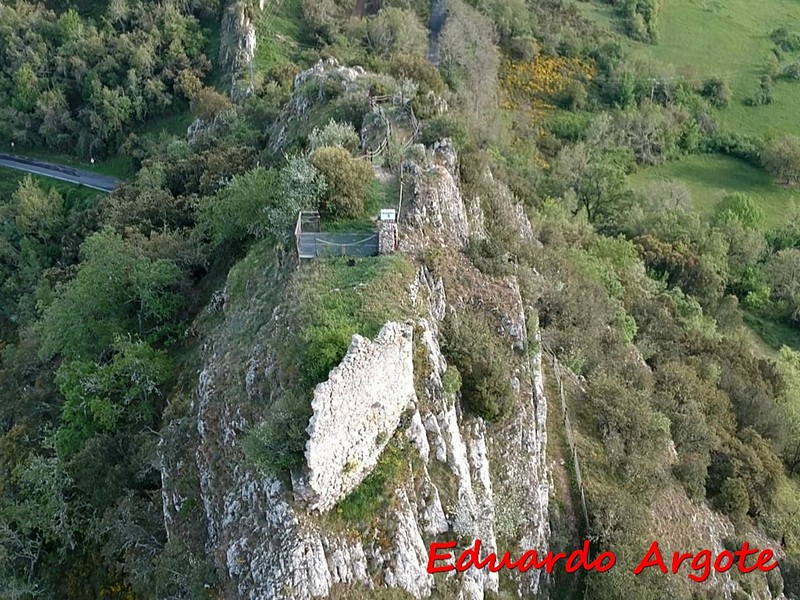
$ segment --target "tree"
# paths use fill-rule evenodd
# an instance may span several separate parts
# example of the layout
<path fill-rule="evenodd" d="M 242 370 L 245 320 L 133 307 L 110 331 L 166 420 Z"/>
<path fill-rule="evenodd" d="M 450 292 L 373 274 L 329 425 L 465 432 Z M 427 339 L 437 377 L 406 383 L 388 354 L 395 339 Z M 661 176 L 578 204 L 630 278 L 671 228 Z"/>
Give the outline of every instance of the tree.
<path fill-rule="evenodd" d="M 214 196 L 203 198 L 200 205 L 199 226 L 207 231 L 211 236 L 215 245 L 226 243 L 239 243 L 249 237 L 259 238 L 267 234 L 265 207 L 275 202 L 275 197 L 280 185 L 278 174 L 274 169 L 257 168 L 234 178 Z"/>
<path fill-rule="evenodd" d="M 497 74 L 500 61 L 498 49 L 495 44 L 495 33 L 491 21 L 461 0 L 452 0 L 448 5 L 447 19 L 440 35 L 441 57 L 441 71 L 444 77 L 455 89 L 464 106 L 472 118 L 485 123 L 489 115 L 494 111 L 497 97 Z"/>
<path fill-rule="evenodd" d="M 159 340 L 167 323 L 176 313 L 180 303 L 179 298 L 172 290 L 180 275 L 178 267 L 169 260 L 150 260 L 118 234 L 110 230 L 104 230 L 89 237 L 81 247 L 82 261 L 74 279 L 59 287 L 54 302 L 46 308 L 38 326 L 42 336 L 41 356 L 48 358 L 58 354 L 68 359 L 89 358 L 98 356 L 111 346 L 115 336 L 135 332 L 141 337 Z"/>
<path fill-rule="evenodd" d="M 784 345 L 780 350 L 776 362 L 776 367 L 781 376 L 783 388 L 776 401 L 779 405 L 785 427 L 784 437 L 780 451 L 784 462 L 789 470 L 790 475 L 794 474 L 800 467 L 800 352 L 795 351 Z"/>
<path fill-rule="evenodd" d="M 219 114 L 232 109 L 232 105 L 228 97 L 209 87 L 203 87 L 195 92 L 191 100 L 191 107 L 194 115 L 204 121 L 209 121 Z"/>
<path fill-rule="evenodd" d="M 466 311 L 457 317 L 451 317 L 447 319 L 443 350 L 449 362 L 456 367 L 461 377 L 461 393 L 465 409 L 490 421 L 499 419 L 508 414 L 512 407 L 514 397 L 510 382 L 509 365 L 512 359 L 490 326 L 485 316 L 471 311 Z"/>
<path fill-rule="evenodd" d="M 576 207 L 572 210 L 575 214 L 585 209 L 588 220 L 595 221 L 610 216 L 620 208 L 627 196 L 627 179 L 625 173 L 625 153 L 618 150 L 604 151 L 591 146 L 582 141 L 577 144 L 568 146 L 561 151 L 554 162 L 551 176 L 557 192 L 563 196 L 575 198 Z"/>
<path fill-rule="evenodd" d="M 267 216 L 272 232 L 276 235 L 283 235 L 287 233 L 297 217 L 298 212 L 302 210 L 317 210 L 327 188 L 327 183 L 323 175 L 313 166 L 308 158 L 304 156 L 294 156 L 289 159 L 288 163 L 281 171 L 280 176 L 281 194 L 282 200 L 267 208 Z"/>
<path fill-rule="evenodd" d="M 762 154 L 762 163 L 765 169 L 773 175 L 778 182 L 790 185 L 794 185 L 800 182 L 800 136 L 788 135 L 769 143 Z"/>
<path fill-rule="evenodd" d="M 767 277 L 773 291 L 775 299 L 783 303 L 790 319 L 795 322 L 800 322 L 800 249 L 790 248 L 781 251 L 771 257 L 767 263 L 766 269 Z"/>
<path fill-rule="evenodd" d="M 736 192 L 726 196 L 719 202 L 715 208 L 715 220 L 717 224 L 721 224 L 732 221 L 736 221 L 746 228 L 758 230 L 764 226 L 766 218 L 765 212 L 752 197 L 744 193 Z"/>
<path fill-rule="evenodd" d="M 364 210 L 364 201 L 368 187 L 374 176 L 372 168 L 369 163 L 351 156 L 349 152 L 339 147 L 324 147 L 315 151 L 311 156 L 311 163 L 324 177 L 327 185 L 321 209 L 329 215 L 335 217 L 352 219 L 362 217 Z"/>
<path fill-rule="evenodd" d="M 145 342 L 125 337 L 116 337 L 111 348 L 114 354 L 111 362 L 99 363 L 89 360 L 76 360 L 64 362 L 58 370 L 56 381 L 64 398 L 61 424 L 56 434 L 57 449 L 60 456 L 66 459 L 83 447 L 89 437 L 102 433 L 108 433 L 124 430 L 136 432 L 144 426 L 151 426 L 156 413 L 155 401 L 160 395 L 160 388 L 170 374 L 170 364 L 165 353 L 153 349 Z"/>
<path fill-rule="evenodd" d="M 332 119 L 323 129 L 315 128 L 309 136 L 308 143 L 309 149 L 313 151 L 323 147 L 332 147 L 336 146 L 344 148 L 351 152 L 355 152 L 361 143 L 358 134 L 350 123 L 340 123 Z"/>
<path fill-rule="evenodd" d="M 729 84 L 724 80 L 720 78 L 710 78 L 703 83 L 701 94 L 709 100 L 714 106 L 721 107 L 727 107 L 730 103 L 732 93 Z"/>
<path fill-rule="evenodd" d="M 367 46 L 376 53 L 387 57 L 399 53 L 417 55 L 424 54 L 427 46 L 428 33 L 420 22 L 415 12 L 394 7 L 382 8 L 377 15 L 368 19 L 365 35 Z"/>

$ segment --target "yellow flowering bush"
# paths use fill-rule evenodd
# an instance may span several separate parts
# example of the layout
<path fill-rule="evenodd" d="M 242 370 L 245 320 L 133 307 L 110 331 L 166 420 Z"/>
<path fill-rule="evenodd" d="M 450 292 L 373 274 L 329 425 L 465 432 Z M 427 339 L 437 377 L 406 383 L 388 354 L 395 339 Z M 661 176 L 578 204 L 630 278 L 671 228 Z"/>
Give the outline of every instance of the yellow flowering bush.
<path fill-rule="evenodd" d="M 501 65 L 500 80 L 504 95 L 501 106 L 508 109 L 529 108 L 534 110 L 552 108 L 555 97 L 566 89 L 572 81 L 591 81 L 597 72 L 593 61 L 581 58 L 574 58 L 559 56 L 541 56 L 529 61 L 504 60 Z"/>

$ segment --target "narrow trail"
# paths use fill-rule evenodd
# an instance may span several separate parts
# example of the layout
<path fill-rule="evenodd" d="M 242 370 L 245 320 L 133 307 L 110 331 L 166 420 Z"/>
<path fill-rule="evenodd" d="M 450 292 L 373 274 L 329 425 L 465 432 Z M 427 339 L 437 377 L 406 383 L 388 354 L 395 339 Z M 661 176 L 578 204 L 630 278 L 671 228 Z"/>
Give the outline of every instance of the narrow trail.
<path fill-rule="evenodd" d="M 78 169 L 65 165 L 37 160 L 30 158 L 0 153 L 0 167 L 10 168 L 79 185 L 104 192 L 111 192 L 118 184 L 123 183 L 123 180 L 93 172 Z"/>

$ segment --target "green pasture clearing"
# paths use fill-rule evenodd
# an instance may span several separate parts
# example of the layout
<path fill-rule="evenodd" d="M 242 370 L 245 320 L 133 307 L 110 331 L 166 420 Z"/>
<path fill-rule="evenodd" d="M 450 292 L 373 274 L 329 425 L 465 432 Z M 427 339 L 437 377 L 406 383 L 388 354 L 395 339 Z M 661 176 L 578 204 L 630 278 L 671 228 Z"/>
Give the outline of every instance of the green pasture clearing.
<path fill-rule="evenodd" d="M 767 219 L 767 226 L 771 227 L 781 225 L 791 209 L 792 202 L 800 199 L 800 189 L 790 189 L 776 185 L 766 172 L 738 159 L 722 155 L 690 155 L 660 166 L 641 170 L 630 178 L 633 188 L 641 188 L 653 181 L 676 180 L 684 184 L 690 191 L 694 208 L 707 217 L 712 214 L 717 203 L 726 195 L 733 192 L 743 192 L 756 198 L 765 211 Z"/>
<path fill-rule="evenodd" d="M 759 314 L 748 310 L 744 315 L 745 322 L 757 336 L 757 340 L 767 356 L 773 356 L 783 346 L 787 346 L 796 351 L 800 351 L 800 330 L 792 327 L 768 314 Z"/>
<path fill-rule="evenodd" d="M 725 78 L 731 86 L 734 98 L 728 108 L 717 111 L 717 117 L 727 128 L 743 133 L 758 135 L 791 133 L 800 134 L 800 83 L 775 80 L 774 85 L 774 102 L 768 106 L 754 107 L 746 106 L 743 101 L 758 92 L 761 76 L 766 72 L 768 61 L 774 60 L 775 45 L 769 36 L 775 28 L 784 27 L 791 31 L 800 31 L 800 2 L 793 0 L 673 0 L 663 0 L 657 21 L 658 41 L 654 44 L 646 44 L 624 38 L 640 59 L 653 65 L 654 71 L 665 77 L 680 76 L 698 82 L 713 76 Z M 593 3 L 578 3 L 586 17 L 592 19 L 602 28 L 619 31 L 620 24 L 610 4 Z M 800 53 L 782 55 L 780 66 L 800 61 Z"/>
<path fill-rule="evenodd" d="M 263 11 L 259 12 L 256 24 L 257 40 L 258 40 L 255 59 L 255 66 L 258 71 L 264 73 L 280 65 L 294 61 L 302 46 L 297 40 L 301 40 L 302 7 L 301 0 L 268 0 L 265 4 Z"/>

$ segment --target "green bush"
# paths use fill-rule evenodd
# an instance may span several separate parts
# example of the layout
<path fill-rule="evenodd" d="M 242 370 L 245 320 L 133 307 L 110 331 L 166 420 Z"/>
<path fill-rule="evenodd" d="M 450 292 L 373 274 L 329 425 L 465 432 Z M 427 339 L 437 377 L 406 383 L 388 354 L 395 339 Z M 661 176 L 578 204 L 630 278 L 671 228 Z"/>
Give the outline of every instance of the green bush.
<path fill-rule="evenodd" d="M 585 108 L 588 98 L 588 93 L 584 84 L 580 81 L 574 80 L 569 83 L 558 95 L 556 99 L 559 105 L 571 111 L 576 111 Z"/>
<path fill-rule="evenodd" d="M 226 243 L 236 244 L 250 238 L 261 238 L 268 231 L 266 207 L 274 203 L 275 193 L 281 188 L 278 171 L 259 168 L 234 178 L 214 196 L 204 197 L 201 201 L 198 221 L 200 229 L 208 232 L 215 245 Z"/>
<path fill-rule="evenodd" d="M 511 377 L 509 370 L 512 358 L 490 327 L 485 317 L 471 311 L 467 311 L 456 317 L 449 317 L 445 324 L 445 334 L 443 350 L 448 361 L 457 368 L 462 380 L 461 390 L 463 403 L 467 410 L 490 421 L 500 419 L 509 413 L 513 404 L 513 392 L 510 381 Z"/>
<path fill-rule="evenodd" d="M 304 453 L 307 436 L 306 429 L 312 413 L 309 400 L 286 392 L 269 408 L 269 419 L 252 428 L 245 439 L 243 448 L 248 462 L 263 472 L 272 475 L 278 475 L 304 464 Z"/>
<path fill-rule="evenodd" d="M 420 93 L 424 94 L 430 91 L 438 95 L 444 94 L 446 88 L 444 82 L 435 67 L 423 56 L 408 54 L 396 54 L 390 61 L 388 67 L 389 73 L 398 80 L 409 79 L 418 84 Z"/>
<path fill-rule="evenodd" d="M 315 151 L 311 156 L 311 163 L 325 178 L 327 188 L 322 200 L 321 210 L 328 216 L 336 218 L 356 219 L 363 216 L 365 206 L 364 202 L 369 185 L 373 179 L 373 169 L 368 162 L 353 157 L 344 149 L 340 147 L 323 147 Z"/>
<path fill-rule="evenodd" d="M 451 365 L 447 367 L 447 369 L 442 378 L 442 382 L 443 390 L 446 394 L 450 395 L 458 393 L 461 389 L 462 385 L 462 379 L 458 370 L 455 366 Z"/>
<path fill-rule="evenodd" d="M 424 55 L 427 45 L 427 31 L 413 11 L 392 7 L 385 7 L 380 10 L 377 15 L 370 17 L 366 22 L 364 42 L 368 49 L 377 54 L 387 57 L 396 54 Z"/>
<path fill-rule="evenodd" d="M 761 79 L 759 91 L 753 96 L 746 99 L 745 104 L 752 106 L 759 106 L 768 105 L 772 103 L 774 99 L 774 94 L 772 78 L 769 74 L 764 74 Z"/>
<path fill-rule="evenodd" d="M 315 127 L 308 139 L 309 150 L 314 151 L 323 147 L 341 147 L 351 152 L 355 152 L 361 143 L 358 134 L 350 123 L 339 123 L 332 118 L 325 127 L 321 129 Z"/>
<path fill-rule="evenodd" d="M 719 78 L 710 78 L 704 82 L 701 91 L 701 95 L 710 101 L 714 106 L 721 107 L 727 107 L 730 103 L 732 93 L 730 87 L 727 82 Z"/>
<path fill-rule="evenodd" d="M 425 145 L 431 145 L 446 138 L 450 138 L 458 150 L 468 143 L 469 135 L 469 131 L 466 123 L 462 120 L 449 114 L 432 118 L 424 123 L 421 140 Z"/>
<path fill-rule="evenodd" d="M 771 141 L 764 150 L 762 156 L 762 162 L 764 167 L 778 182 L 790 185 L 800 183 L 800 136 L 788 135 Z"/>
<path fill-rule="evenodd" d="M 547 126 L 548 130 L 554 135 L 560 139 L 567 141 L 575 142 L 585 139 L 587 132 L 592 121 L 591 114 L 584 112 L 562 112 L 557 114 L 548 121 Z"/>
<path fill-rule="evenodd" d="M 770 35 L 770 37 L 775 44 L 782 50 L 788 52 L 792 52 L 800 50 L 800 34 L 794 31 L 790 31 L 784 27 L 781 27 L 774 30 Z"/>
<path fill-rule="evenodd" d="M 786 557 L 780 564 L 781 573 L 783 577 L 784 589 L 784 593 L 792 600 L 800 598 L 800 555 L 796 554 L 786 555 Z"/>
<path fill-rule="evenodd" d="M 716 152 L 732 156 L 743 160 L 757 167 L 761 167 L 761 154 L 764 148 L 764 143 L 762 139 L 752 136 L 731 131 L 722 131 L 713 134 L 705 140 L 705 151 L 710 152 Z"/>
<path fill-rule="evenodd" d="M 715 503 L 718 509 L 737 520 L 741 520 L 747 513 L 750 507 L 747 486 L 744 480 L 738 477 L 733 477 L 726 480 L 722 485 L 718 494 L 715 499 Z"/>

